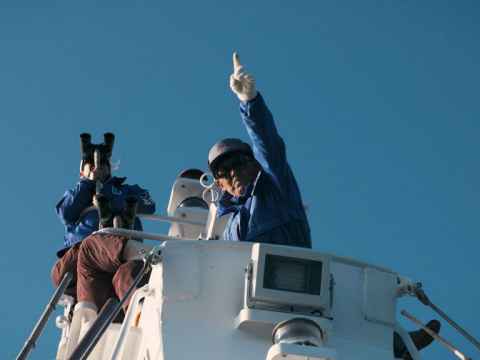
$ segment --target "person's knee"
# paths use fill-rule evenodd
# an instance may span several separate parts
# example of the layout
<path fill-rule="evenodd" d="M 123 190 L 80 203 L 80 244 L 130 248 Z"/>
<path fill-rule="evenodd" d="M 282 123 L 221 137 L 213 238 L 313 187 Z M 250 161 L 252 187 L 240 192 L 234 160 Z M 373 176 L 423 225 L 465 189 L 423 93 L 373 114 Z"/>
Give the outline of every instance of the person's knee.
<path fill-rule="evenodd" d="M 58 261 L 57 261 L 53 267 L 52 267 L 50 275 L 54 287 L 58 287 L 58 286 L 60 283 L 62 277 L 60 260 Z"/>
<path fill-rule="evenodd" d="M 122 299 L 127 293 L 129 289 L 133 284 L 136 278 L 141 271 L 143 265 L 143 261 L 137 260 L 133 260 L 125 263 L 120 266 L 112 280 L 112 284 L 116 294 L 119 299 Z M 127 311 L 130 301 L 133 295 L 132 292 L 126 300 L 123 307 L 125 312 Z M 137 286 L 138 287 L 145 285 L 147 281 L 145 277 L 144 277 Z"/>
<path fill-rule="evenodd" d="M 112 281 L 114 288 L 124 288 L 126 284 L 127 286 L 131 284 L 136 276 L 140 271 L 142 267 L 143 262 L 139 260 L 132 260 L 122 264 L 118 269 L 113 278 Z M 120 293 L 116 295 L 121 295 Z"/>
<path fill-rule="evenodd" d="M 97 238 L 94 236 L 89 236 L 83 240 L 80 245 L 78 253 L 78 263 L 82 263 L 83 264 L 87 262 L 88 262 L 89 256 L 90 254 L 94 254 L 95 252 Z"/>

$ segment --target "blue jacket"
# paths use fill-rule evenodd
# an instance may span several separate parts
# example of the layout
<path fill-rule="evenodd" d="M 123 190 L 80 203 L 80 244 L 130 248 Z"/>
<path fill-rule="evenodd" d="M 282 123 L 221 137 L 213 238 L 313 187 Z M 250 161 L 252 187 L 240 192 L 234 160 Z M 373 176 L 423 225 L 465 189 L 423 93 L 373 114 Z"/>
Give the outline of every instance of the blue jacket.
<path fill-rule="evenodd" d="M 291 169 L 287 162 L 285 145 L 282 139 L 278 134 L 272 116 L 261 95 L 259 94 L 253 100 L 240 104 L 240 108 L 242 119 L 252 143 L 252 148 L 256 159 L 261 165 L 262 169 L 254 182 L 247 189 L 246 195 L 238 198 L 227 193 L 223 194 L 219 202 L 219 215 L 234 214 L 227 224 L 224 234 L 224 240 L 260 242 L 311 248 L 310 230 L 298 186 Z"/>
<path fill-rule="evenodd" d="M 60 258 L 67 249 L 81 241 L 99 228 L 99 220 L 97 208 L 93 207 L 92 201 L 96 186 L 95 181 L 85 178 L 81 178 L 74 188 L 66 191 L 62 198 L 56 206 L 56 210 L 57 214 L 65 226 L 64 247 L 56 253 Z M 103 184 L 101 193 L 109 199 L 114 214 L 120 213 L 124 206 L 125 199 L 130 196 L 135 196 L 139 199 L 137 212 L 144 214 L 151 214 L 155 212 L 155 204 L 147 190 L 143 189 L 137 185 L 131 185 L 123 184 L 126 178 L 112 177 Z M 137 217 L 134 226 L 135 230 L 142 230 L 142 224 Z"/>

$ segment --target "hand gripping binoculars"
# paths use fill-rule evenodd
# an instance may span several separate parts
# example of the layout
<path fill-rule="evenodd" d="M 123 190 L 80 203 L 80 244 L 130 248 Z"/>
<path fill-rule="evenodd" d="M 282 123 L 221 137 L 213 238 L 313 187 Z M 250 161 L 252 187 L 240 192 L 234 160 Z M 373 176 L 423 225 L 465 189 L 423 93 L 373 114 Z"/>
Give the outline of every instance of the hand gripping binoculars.
<path fill-rule="evenodd" d="M 97 207 L 99 214 L 99 229 L 109 227 L 130 229 L 134 229 L 134 225 L 137 211 L 138 198 L 130 196 L 125 199 L 125 206 L 120 214 L 113 214 L 111 207 L 110 200 L 105 196 L 97 193 L 96 198 L 97 203 Z"/>

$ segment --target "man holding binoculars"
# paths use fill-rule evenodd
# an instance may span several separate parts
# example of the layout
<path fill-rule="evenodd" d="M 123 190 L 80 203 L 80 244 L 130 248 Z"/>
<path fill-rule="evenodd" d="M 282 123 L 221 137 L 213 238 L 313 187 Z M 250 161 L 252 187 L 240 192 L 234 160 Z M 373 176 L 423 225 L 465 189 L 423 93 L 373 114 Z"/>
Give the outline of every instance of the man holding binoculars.
<path fill-rule="evenodd" d="M 72 189 L 67 190 L 56 206 L 56 212 L 65 227 L 64 246 L 57 253 L 58 259 L 51 271 L 51 277 L 55 287 L 59 284 L 66 272 L 72 272 L 73 280 L 66 293 L 75 297 L 83 297 L 92 290 L 82 286 L 77 290 L 77 277 L 82 277 L 82 283 L 94 283 L 107 279 L 105 264 L 110 262 L 112 257 L 120 258 L 125 238 L 104 235 L 110 239 L 102 243 L 90 240 L 86 246 L 82 246 L 85 240 L 94 232 L 102 227 L 113 227 L 113 216 L 124 213 L 129 202 L 135 200 L 135 209 L 137 213 L 151 214 L 155 212 L 155 204 L 151 198 L 149 192 L 137 185 L 131 185 L 125 184 L 125 178 L 111 176 L 111 166 L 110 162 L 115 136 L 111 133 L 104 134 L 104 142 L 100 144 L 92 144 L 90 134 L 83 133 L 81 137 L 81 150 L 80 179 Z M 125 279 L 131 276 L 135 269 L 135 264 L 130 264 L 118 272 L 113 288 L 111 280 L 108 284 L 104 281 L 98 291 L 98 302 L 100 306 L 110 297 L 115 296 L 117 290 Z M 89 260 L 94 260 L 99 267 L 88 273 L 86 259 L 89 255 L 95 255 L 95 259 L 90 256 Z M 136 230 L 142 230 L 142 225 L 139 219 L 134 216 L 132 220 L 132 227 Z M 104 204 L 103 215 L 99 215 L 98 205 Z M 77 267 L 79 258 L 84 266 Z M 98 246 L 104 246 L 101 252 Z"/>

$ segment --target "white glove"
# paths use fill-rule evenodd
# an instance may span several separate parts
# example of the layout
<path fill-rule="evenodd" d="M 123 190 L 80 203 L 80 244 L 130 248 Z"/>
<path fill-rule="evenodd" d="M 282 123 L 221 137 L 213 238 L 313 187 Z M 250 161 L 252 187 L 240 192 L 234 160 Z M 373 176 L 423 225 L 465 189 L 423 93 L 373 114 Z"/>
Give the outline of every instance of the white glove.
<path fill-rule="evenodd" d="M 232 91 L 236 94 L 240 101 L 245 102 L 251 100 L 256 97 L 257 93 L 255 85 L 255 80 L 252 75 L 245 72 L 243 67 L 240 63 L 238 54 L 235 51 L 233 54 L 233 74 L 230 75 L 230 87 Z"/>

